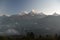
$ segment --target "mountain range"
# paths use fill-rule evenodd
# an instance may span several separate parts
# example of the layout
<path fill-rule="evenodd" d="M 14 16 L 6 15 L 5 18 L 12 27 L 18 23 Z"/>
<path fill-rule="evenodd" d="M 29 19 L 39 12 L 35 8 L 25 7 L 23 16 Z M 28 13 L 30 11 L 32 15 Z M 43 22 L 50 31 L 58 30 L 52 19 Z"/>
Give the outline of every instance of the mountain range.
<path fill-rule="evenodd" d="M 60 15 L 59 15 L 56 13 L 55 13 L 52 15 L 46 15 L 42 12 L 40 13 L 36 13 L 32 11 L 27 14 L 26 12 L 24 12 L 20 14 L 13 15 L 9 16 L 3 15 L 4 16 L 0 16 L 0 34 L 3 35 L 3 34 L 8 35 L 15 35 L 26 34 L 28 32 L 34 32 L 36 34 L 53 34 L 58 33 L 59 35 L 60 31 Z"/>

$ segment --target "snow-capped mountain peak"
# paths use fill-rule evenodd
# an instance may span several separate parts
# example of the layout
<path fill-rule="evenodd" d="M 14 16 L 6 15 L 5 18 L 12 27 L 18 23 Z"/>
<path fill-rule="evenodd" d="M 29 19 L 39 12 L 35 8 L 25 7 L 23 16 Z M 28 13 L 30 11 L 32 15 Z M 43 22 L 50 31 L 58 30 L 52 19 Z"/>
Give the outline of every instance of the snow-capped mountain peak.
<path fill-rule="evenodd" d="M 58 15 L 56 12 L 52 14 L 54 15 L 52 16 L 59 16 L 59 13 Z"/>
<path fill-rule="evenodd" d="M 29 14 L 27 13 L 29 12 L 25 11 L 20 13 L 17 15 L 22 15 Z"/>
<path fill-rule="evenodd" d="M 35 13 L 36 11 L 33 9 L 31 12 Z"/>

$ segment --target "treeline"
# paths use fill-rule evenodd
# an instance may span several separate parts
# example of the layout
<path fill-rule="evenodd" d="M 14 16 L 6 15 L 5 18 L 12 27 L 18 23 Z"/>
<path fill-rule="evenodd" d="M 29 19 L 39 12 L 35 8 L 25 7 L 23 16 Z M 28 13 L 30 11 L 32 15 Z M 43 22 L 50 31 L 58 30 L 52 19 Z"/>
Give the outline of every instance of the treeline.
<path fill-rule="evenodd" d="M 60 40 L 60 36 L 56 34 L 54 35 L 49 35 L 41 36 L 43 35 L 35 36 L 33 32 L 29 32 L 25 35 L 16 35 L 4 36 L 0 36 L 0 40 Z"/>

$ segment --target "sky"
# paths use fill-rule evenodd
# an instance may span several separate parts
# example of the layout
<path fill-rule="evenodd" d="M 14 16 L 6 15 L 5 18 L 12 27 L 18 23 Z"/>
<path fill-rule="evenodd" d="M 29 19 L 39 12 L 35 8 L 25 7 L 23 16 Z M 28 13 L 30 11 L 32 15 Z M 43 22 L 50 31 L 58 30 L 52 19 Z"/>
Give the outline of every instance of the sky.
<path fill-rule="evenodd" d="M 29 12 L 34 9 L 35 10 L 38 12 L 42 12 L 48 15 L 50 15 L 54 13 L 55 12 L 59 14 L 60 14 L 60 0 L 0 0 L 0 15 L 6 14 L 7 15 L 12 15 L 20 13 L 24 11 L 28 11 Z"/>

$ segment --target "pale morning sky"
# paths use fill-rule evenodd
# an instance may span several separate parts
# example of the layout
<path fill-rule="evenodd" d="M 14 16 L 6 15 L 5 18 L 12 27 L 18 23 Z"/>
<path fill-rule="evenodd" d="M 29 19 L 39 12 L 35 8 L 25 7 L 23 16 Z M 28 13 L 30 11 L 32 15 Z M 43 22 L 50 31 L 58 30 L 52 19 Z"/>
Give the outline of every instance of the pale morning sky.
<path fill-rule="evenodd" d="M 53 14 L 51 13 L 58 12 L 56 13 L 60 14 L 60 0 L 0 0 L 0 15 L 5 14 L 6 14 L 10 15 L 19 13 L 24 11 L 28 11 L 28 12 L 32 10 L 33 9 L 38 11 L 36 12 L 43 12 L 48 15 Z"/>

